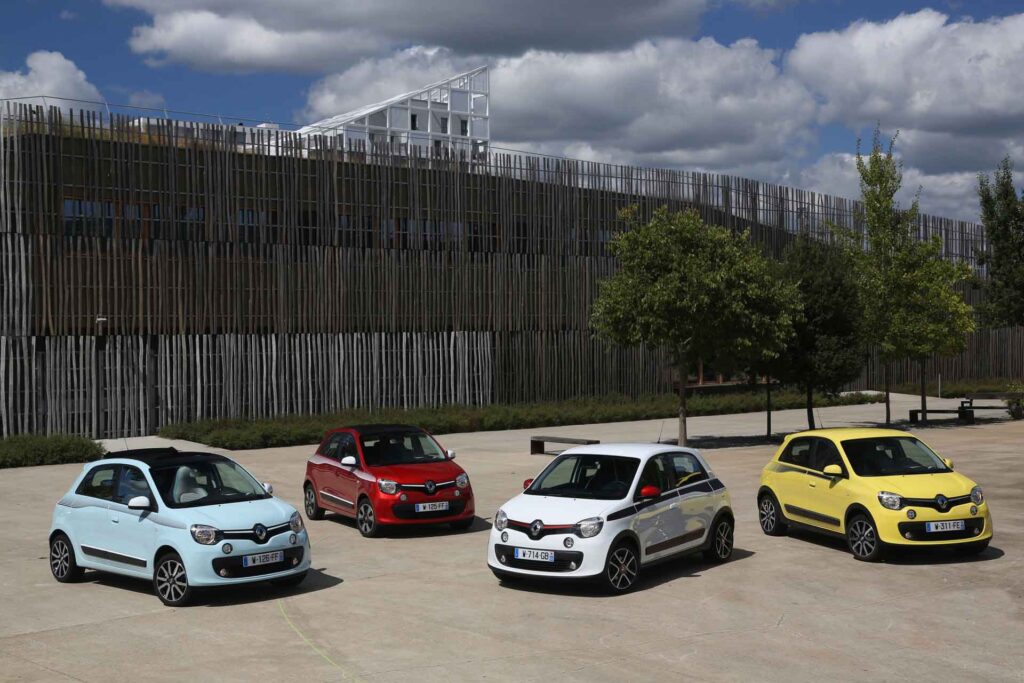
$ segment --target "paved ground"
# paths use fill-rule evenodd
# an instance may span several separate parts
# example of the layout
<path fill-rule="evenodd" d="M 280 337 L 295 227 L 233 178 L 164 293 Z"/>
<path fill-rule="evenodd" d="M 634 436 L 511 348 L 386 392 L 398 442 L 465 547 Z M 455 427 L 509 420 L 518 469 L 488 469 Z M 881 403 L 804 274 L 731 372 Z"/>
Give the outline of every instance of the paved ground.
<path fill-rule="evenodd" d="M 983 485 L 995 513 L 996 537 L 986 554 L 970 562 L 943 554 L 903 557 L 879 566 L 855 562 L 838 543 L 810 536 L 767 538 L 757 526 L 753 500 L 758 474 L 773 447 L 760 445 L 706 450 L 710 462 L 731 490 L 738 519 L 736 559 L 721 567 L 686 558 L 652 570 L 642 590 L 612 599 L 584 590 L 500 587 L 485 566 L 486 533 L 492 513 L 549 459 L 527 455 L 527 431 L 443 436 L 472 477 L 482 518 L 471 532 L 417 531 L 364 541 L 350 523 L 329 519 L 311 524 L 315 573 L 298 591 L 248 587 L 206 595 L 198 606 L 182 609 L 163 608 L 146 583 L 91 575 L 82 585 L 58 585 L 47 573 L 45 537 L 53 504 L 79 469 L 74 465 L 0 471 L 0 545 L 0 680 L 243 679 L 408 681 L 413 680 L 782 680 L 925 679 L 1024 680 L 1024 511 L 1023 422 L 921 430 L 921 435 Z M 304 461 L 311 449 L 298 447 L 235 454 L 260 478 L 274 483 L 279 494 L 298 506 Z M 764 415 L 694 419 L 692 434 L 736 436 L 761 433 Z M 654 440 L 660 421 L 548 430 L 620 440 Z M 822 409 L 826 425 L 878 419 L 880 407 Z M 778 431 L 802 428 L 802 411 L 787 411 L 774 417 Z M 911 399 L 899 399 L 903 417 Z"/>

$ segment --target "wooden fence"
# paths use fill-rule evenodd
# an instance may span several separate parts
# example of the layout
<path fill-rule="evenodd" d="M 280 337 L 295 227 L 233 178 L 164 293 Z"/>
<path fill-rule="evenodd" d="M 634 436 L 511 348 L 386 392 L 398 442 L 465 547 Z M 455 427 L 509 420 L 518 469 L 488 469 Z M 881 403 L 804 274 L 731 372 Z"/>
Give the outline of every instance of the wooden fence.
<path fill-rule="evenodd" d="M 0 117 L 0 432 L 70 432 L 108 436 L 148 433 L 168 422 L 216 417 L 252 417 L 350 407 L 549 400 L 619 391 L 633 395 L 670 389 L 662 354 L 641 349 L 616 349 L 592 338 L 587 326 L 598 283 L 617 267 L 606 250 L 622 208 L 635 204 L 646 217 L 658 207 L 695 208 L 709 222 L 745 231 L 769 253 L 778 254 L 803 230 L 827 239 L 833 226 L 864 234 L 857 201 L 724 175 L 623 166 L 498 152 L 468 157 L 425 155 L 399 148 L 339 148 L 337 138 L 160 119 L 4 103 Z M 974 264 L 976 251 L 986 246 L 980 225 L 922 215 L 919 234 L 941 236 L 946 257 Z"/>

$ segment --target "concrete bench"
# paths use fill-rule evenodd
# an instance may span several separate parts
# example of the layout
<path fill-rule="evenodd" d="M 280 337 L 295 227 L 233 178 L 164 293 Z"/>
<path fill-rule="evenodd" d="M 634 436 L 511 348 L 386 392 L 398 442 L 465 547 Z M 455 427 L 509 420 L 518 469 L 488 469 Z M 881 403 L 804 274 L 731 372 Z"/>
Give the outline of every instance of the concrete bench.
<path fill-rule="evenodd" d="M 545 454 L 544 443 L 559 443 L 577 445 L 589 445 L 601 443 L 599 440 L 577 438 L 556 436 L 530 436 L 530 454 Z"/>

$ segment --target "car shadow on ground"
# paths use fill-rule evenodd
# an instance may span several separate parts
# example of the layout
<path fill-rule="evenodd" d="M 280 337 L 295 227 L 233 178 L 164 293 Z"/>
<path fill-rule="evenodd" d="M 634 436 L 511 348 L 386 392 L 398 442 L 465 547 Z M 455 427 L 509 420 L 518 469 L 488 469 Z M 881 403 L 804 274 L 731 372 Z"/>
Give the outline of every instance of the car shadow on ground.
<path fill-rule="evenodd" d="M 640 583 L 632 592 L 642 592 L 679 579 L 699 577 L 704 571 L 714 571 L 723 565 L 705 561 L 700 553 L 694 553 L 682 557 L 660 562 L 652 566 L 643 568 Z M 565 580 L 527 577 L 529 578 L 518 578 L 502 580 L 500 584 L 502 588 L 519 591 L 551 595 L 598 598 L 613 598 L 617 596 L 603 589 L 596 581 L 578 580 Z M 741 561 L 754 556 L 755 552 L 735 547 L 732 557 L 727 564 Z"/>
<path fill-rule="evenodd" d="M 491 530 L 491 522 L 479 516 L 475 516 L 471 525 L 468 529 L 458 530 L 451 527 L 449 523 L 425 524 L 393 525 L 384 527 L 381 531 L 381 536 L 390 538 L 431 537 L 478 533 Z M 356 527 L 355 519 L 334 513 L 328 513 L 325 518 L 351 528 L 355 533 L 359 533 Z"/>
<path fill-rule="evenodd" d="M 343 583 L 343 579 L 328 574 L 322 569 L 310 568 L 304 581 L 297 586 L 289 587 L 275 585 L 269 581 L 264 581 L 246 584 L 197 589 L 189 606 L 223 607 L 260 602 L 321 591 Z M 90 570 L 83 579 L 83 583 L 93 583 L 152 596 L 153 600 L 158 600 L 151 581 Z"/>
<path fill-rule="evenodd" d="M 995 560 L 1004 556 L 1005 552 L 997 547 L 990 545 L 981 553 L 974 555 L 960 555 L 955 552 L 954 547 L 946 546 L 923 546 L 919 547 L 901 546 L 890 546 L 886 547 L 885 563 L 896 565 L 935 565 L 973 563 Z M 844 539 L 807 530 L 790 528 L 787 535 L 802 542 L 807 542 L 843 553 L 853 558 Z"/>

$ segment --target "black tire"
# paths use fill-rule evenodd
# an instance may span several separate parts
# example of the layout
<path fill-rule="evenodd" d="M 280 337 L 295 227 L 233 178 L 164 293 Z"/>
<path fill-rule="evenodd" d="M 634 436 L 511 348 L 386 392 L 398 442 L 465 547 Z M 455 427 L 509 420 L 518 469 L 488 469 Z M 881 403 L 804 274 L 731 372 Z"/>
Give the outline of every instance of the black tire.
<path fill-rule="evenodd" d="M 381 533 L 381 526 L 378 522 L 372 504 L 366 497 L 360 499 L 357 505 L 356 524 L 357 528 L 363 537 L 370 538 L 378 537 Z"/>
<path fill-rule="evenodd" d="M 50 544 L 49 561 L 52 574 L 57 581 L 63 583 L 72 583 L 80 580 L 84 572 L 77 564 L 73 545 L 68 537 L 62 532 L 58 532 L 51 537 Z"/>
<path fill-rule="evenodd" d="M 295 587 L 302 583 L 307 578 L 308 570 L 297 574 L 286 577 L 273 580 L 271 585 L 282 587 Z"/>
<path fill-rule="evenodd" d="M 476 518 L 471 517 L 466 519 L 453 522 L 450 523 L 450 527 L 455 531 L 465 531 L 471 528 Z"/>
<path fill-rule="evenodd" d="M 194 590 L 189 583 L 184 563 L 178 554 L 173 552 L 168 552 L 158 558 L 154 568 L 153 585 L 158 598 L 167 606 L 176 607 L 186 606 L 193 596 Z"/>
<path fill-rule="evenodd" d="M 989 545 L 990 539 L 985 540 L 962 545 L 954 546 L 954 553 L 959 556 L 964 557 L 978 555 L 985 551 Z"/>
<path fill-rule="evenodd" d="M 863 514 L 857 514 L 848 521 L 846 532 L 848 547 L 856 559 L 867 562 L 878 562 L 883 558 L 885 549 L 883 543 L 878 536 L 877 528 L 871 518 Z"/>
<path fill-rule="evenodd" d="M 728 515 L 723 515 L 716 522 L 709 535 L 708 546 L 703 553 L 706 562 L 723 563 L 729 560 L 732 556 L 734 543 L 734 522 Z"/>
<path fill-rule="evenodd" d="M 788 525 L 784 520 L 781 509 L 775 496 L 769 492 L 765 492 L 758 499 L 758 511 L 760 526 L 765 534 L 771 536 L 781 536 L 786 534 L 788 530 Z"/>
<path fill-rule="evenodd" d="M 640 579 L 640 560 L 639 553 L 635 545 L 626 541 L 619 541 L 609 550 L 606 560 L 604 570 L 600 576 L 600 583 L 605 590 L 613 594 L 623 594 L 635 588 Z"/>
<path fill-rule="evenodd" d="M 304 507 L 307 518 L 311 520 L 322 520 L 325 515 L 325 510 L 319 506 L 316 492 L 311 484 L 307 483 L 304 488 Z"/>

